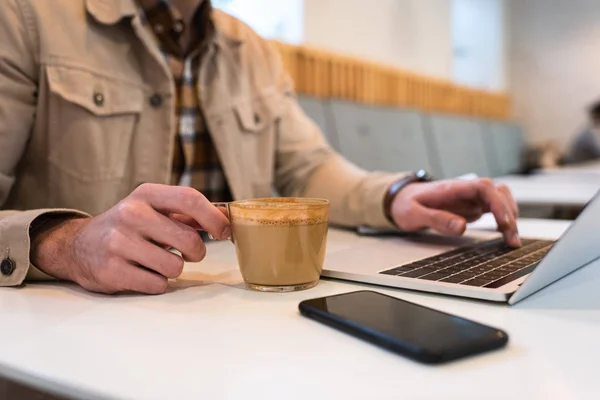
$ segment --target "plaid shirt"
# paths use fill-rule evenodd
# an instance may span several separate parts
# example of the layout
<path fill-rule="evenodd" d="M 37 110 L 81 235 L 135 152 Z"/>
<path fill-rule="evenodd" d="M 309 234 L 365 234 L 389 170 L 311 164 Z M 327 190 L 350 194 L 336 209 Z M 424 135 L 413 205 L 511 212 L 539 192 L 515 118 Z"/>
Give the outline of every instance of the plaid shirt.
<path fill-rule="evenodd" d="M 216 150 L 206 126 L 199 100 L 198 85 L 198 77 L 202 56 L 214 31 L 214 26 L 210 18 L 211 5 L 209 0 L 201 1 L 192 19 L 191 27 L 187 27 L 179 11 L 166 0 L 137 0 L 142 10 L 142 20 L 147 29 L 152 32 L 172 73 L 176 88 L 176 105 L 175 110 L 178 122 L 173 167 L 172 184 L 194 187 L 205 195 L 209 201 L 217 202 L 230 201 L 232 197 Z M 189 44 L 185 49 L 182 40 L 187 29 L 191 29 Z"/>

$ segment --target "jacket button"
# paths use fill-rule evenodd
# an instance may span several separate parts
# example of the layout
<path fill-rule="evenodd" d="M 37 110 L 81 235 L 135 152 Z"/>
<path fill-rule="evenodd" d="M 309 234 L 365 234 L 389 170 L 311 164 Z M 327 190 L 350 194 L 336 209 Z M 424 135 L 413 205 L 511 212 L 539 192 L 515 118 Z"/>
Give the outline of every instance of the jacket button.
<path fill-rule="evenodd" d="M 161 106 L 163 100 L 161 95 L 159 94 L 155 94 L 151 96 L 149 101 L 151 106 L 155 108 L 157 108 Z"/>
<path fill-rule="evenodd" d="M 5 258 L 0 264 L 0 271 L 2 275 L 9 276 L 13 273 L 16 267 L 16 266 L 15 262 L 11 259 L 9 258 Z"/>
<path fill-rule="evenodd" d="M 101 107 L 104 105 L 104 96 L 102 93 L 96 92 L 95 91 L 93 98 L 94 102 L 96 106 Z"/>
<path fill-rule="evenodd" d="M 178 21 L 173 24 L 173 28 L 172 28 L 174 32 L 178 33 L 182 33 L 184 30 L 184 26 L 182 22 Z"/>

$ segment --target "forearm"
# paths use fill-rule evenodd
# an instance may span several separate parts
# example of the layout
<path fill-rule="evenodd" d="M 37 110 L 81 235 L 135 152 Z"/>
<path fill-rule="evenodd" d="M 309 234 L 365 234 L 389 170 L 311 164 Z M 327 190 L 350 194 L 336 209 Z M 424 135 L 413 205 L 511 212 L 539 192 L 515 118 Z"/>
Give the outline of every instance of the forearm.
<path fill-rule="evenodd" d="M 79 231 L 87 222 L 87 218 L 73 215 L 53 215 L 45 219 L 36 229 L 31 231 L 30 235 L 31 239 L 31 248 L 30 252 L 31 264 L 46 274 L 60 280 L 73 280 L 70 271 L 72 271 L 71 265 L 73 246 L 73 239 Z"/>
<path fill-rule="evenodd" d="M 393 224 L 386 218 L 384 210 L 384 199 L 387 191 L 391 184 L 407 174 L 403 173 L 395 174 L 376 172 L 367 172 L 351 164 L 340 156 L 335 154 L 318 168 L 308 179 L 306 186 L 302 196 L 328 198 L 331 203 L 330 221 L 337 225 L 353 227 L 362 226 L 369 226 L 379 228 L 393 227 Z"/>
<path fill-rule="evenodd" d="M 59 215 L 70 218 L 75 217 L 87 217 L 86 214 L 74 210 L 52 209 L 42 209 L 40 210 L 18 211 L 0 211 L 0 261 L 10 259 L 15 268 L 9 273 L 0 274 L 0 286 L 14 286 L 19 285 L 26 280 L 50 279 L 51 277 L 40 270 L 32 260 L 32 250 L 35 250 L 32 244 L 30 233 L 33 223 L 43 216 Z"/>

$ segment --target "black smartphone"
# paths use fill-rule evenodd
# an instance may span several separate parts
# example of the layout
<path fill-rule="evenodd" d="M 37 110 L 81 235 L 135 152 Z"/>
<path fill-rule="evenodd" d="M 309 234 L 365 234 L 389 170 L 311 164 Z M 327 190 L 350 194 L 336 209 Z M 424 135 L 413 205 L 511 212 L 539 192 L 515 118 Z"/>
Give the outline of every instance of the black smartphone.
<path fill-rule="evenodd" d="M 507 344 L 508 336 L 505 332 L 482 324 L 372 291 L 359 291 L 349 293 L 307 300 L 299 304 L 300 314 L 420 362 L 431 364 L 441 363 L 500 348 Z"/>

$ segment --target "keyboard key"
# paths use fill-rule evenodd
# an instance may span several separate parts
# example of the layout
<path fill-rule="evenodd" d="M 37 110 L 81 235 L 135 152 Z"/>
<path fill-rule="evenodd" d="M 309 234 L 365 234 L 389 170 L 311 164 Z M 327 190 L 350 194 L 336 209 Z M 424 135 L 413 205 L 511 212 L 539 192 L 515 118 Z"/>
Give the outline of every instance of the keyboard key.
<path fill-rule="evenodd" d="M 521 266 L 505 266 L 494 270 L 494 271 L 502 273 L 504 276 L 509 275 L 523 268 L 525 268 Z"/>
<path fill-rule="evenodd" d="M 460 266 L 464 268 L 473 267 L 478 265 L 481 264 L 481 260 L 477 260 L 473 259 L 472 260 L 468 260 L 459 264 Z"/>
<path fill-rule="evenodd" d="M 529 265 L 531 262 L 522 258 L 507 264 L 507 266 L 521 266 L 523 267 Z"/>
<path fill-rule="evenodd" d="M 471 279 L 475 276 L 474 275 L 465 273 L 459 273 L 461 274 L 457 274 L 450 277 L 453 277 L 459 279 L 461 280 L 459 281 L 463 281 Z"/>
<path fill-rule="evenodd" d="M 495 268 L 496 267 L 490 266 L 483 267 L 479 266 L 478 267 L 474 267 L 468 270 L 467 272 L 468 272 L 475 275 L 479 275 L 487 272 Z"/>
<path fill-rule="evenodd" d="M 419 277 L 418 279 L 428 280 L 433 281 L 437 281 L 446 278 L 452 274 L 448 273 L 440 272 L 437 272 Z"/>
<path fill-rule="evenodd" d="M 381 272 L 381 274 L 392 275 L 400 275 L 407 272 L 411 271 L 415 269 L 415 267 L 407 266 L 401 266 L 403 267 L 398 267 L 385 271 Z"/>
<path fill-rule="evenodd" d="M 491 281 L 499 279 L 507 275 L 506 273 L 496 272 L 497 271 L 492 271 L 485 274 L 478 277 L 478 278 L 483 279 L 485 279 Z"/>
<path fill-rule="evenodd" d="M 507 284 L 530 273 L 534 270 L 536 265 L 531 266 L 527 267 L 505 277 L 487 284 L 485 287 L 488 288 L 498 288 Z"/>
<path fill-rule="evenodd" d="M 495 261 L 510 262 L 518 259 L 522 257 L 526 253 L 518 252 L 512 252 L 498 259 L 494 260 Z"/>
<path fill-rule="evenodd" d="M 416 278 L 429 274 L 435 271 L 435 269 L 433 268 L 420 268 L 415 270 L 414 270 L 401 275 L 401 277 Z"/>
<path fill-rule="evenodd" d="M 510 263 L 511 261 L 515 261 L 513 260 L 507 259 L 503 257 L 499 258 L 497 258 L 489 262 L 489 265 L 493 267 L 493 268 L 497 268 Z"/>
<path fill-rule="evenodd" d="M 536 254 L 521 258 L 524 260 L 531 262 L 531 263 L 536 262 L 542 259 L 543 257 L 543 255 L 541 254 L 537 254 L 536 252 Z"/>
<path fill-rule="evenodd" d="M 460 284 L 464 285 L 473 286 L 482 287 L 491 282 L 489 281 L 491 280 L 479 279 L 475 278 L 462 283 Z"/>
<path fill-rule="evenodd" d="M 430 263 L 426 260 L 422 260 L 407 264 L 403 266 L 408 266 L 414 269 L 417 268 L 419 268 L 427 265 Z"/>
<path fill-rule="evenodd" d="M 446 278 L 441 280 L 440 282 L 451 283 L 459 283 L 464 281 L 465 279 L 456 275 Z"/>
<path fill-rule="evenodd" d="M 392 276 L 396 276 L 397 274 L 395 270 L 393 269 L 391 270 L 381 271 L 380 274 L 390 275 Z"/>
<path fill-rule="evenodd" d="M 465 269 L 458 266 L 450 266 L 452 267 L 448 267 L 442 270 L 445 272 L 456 273 L 458 273 L 464 271 Z"/>

